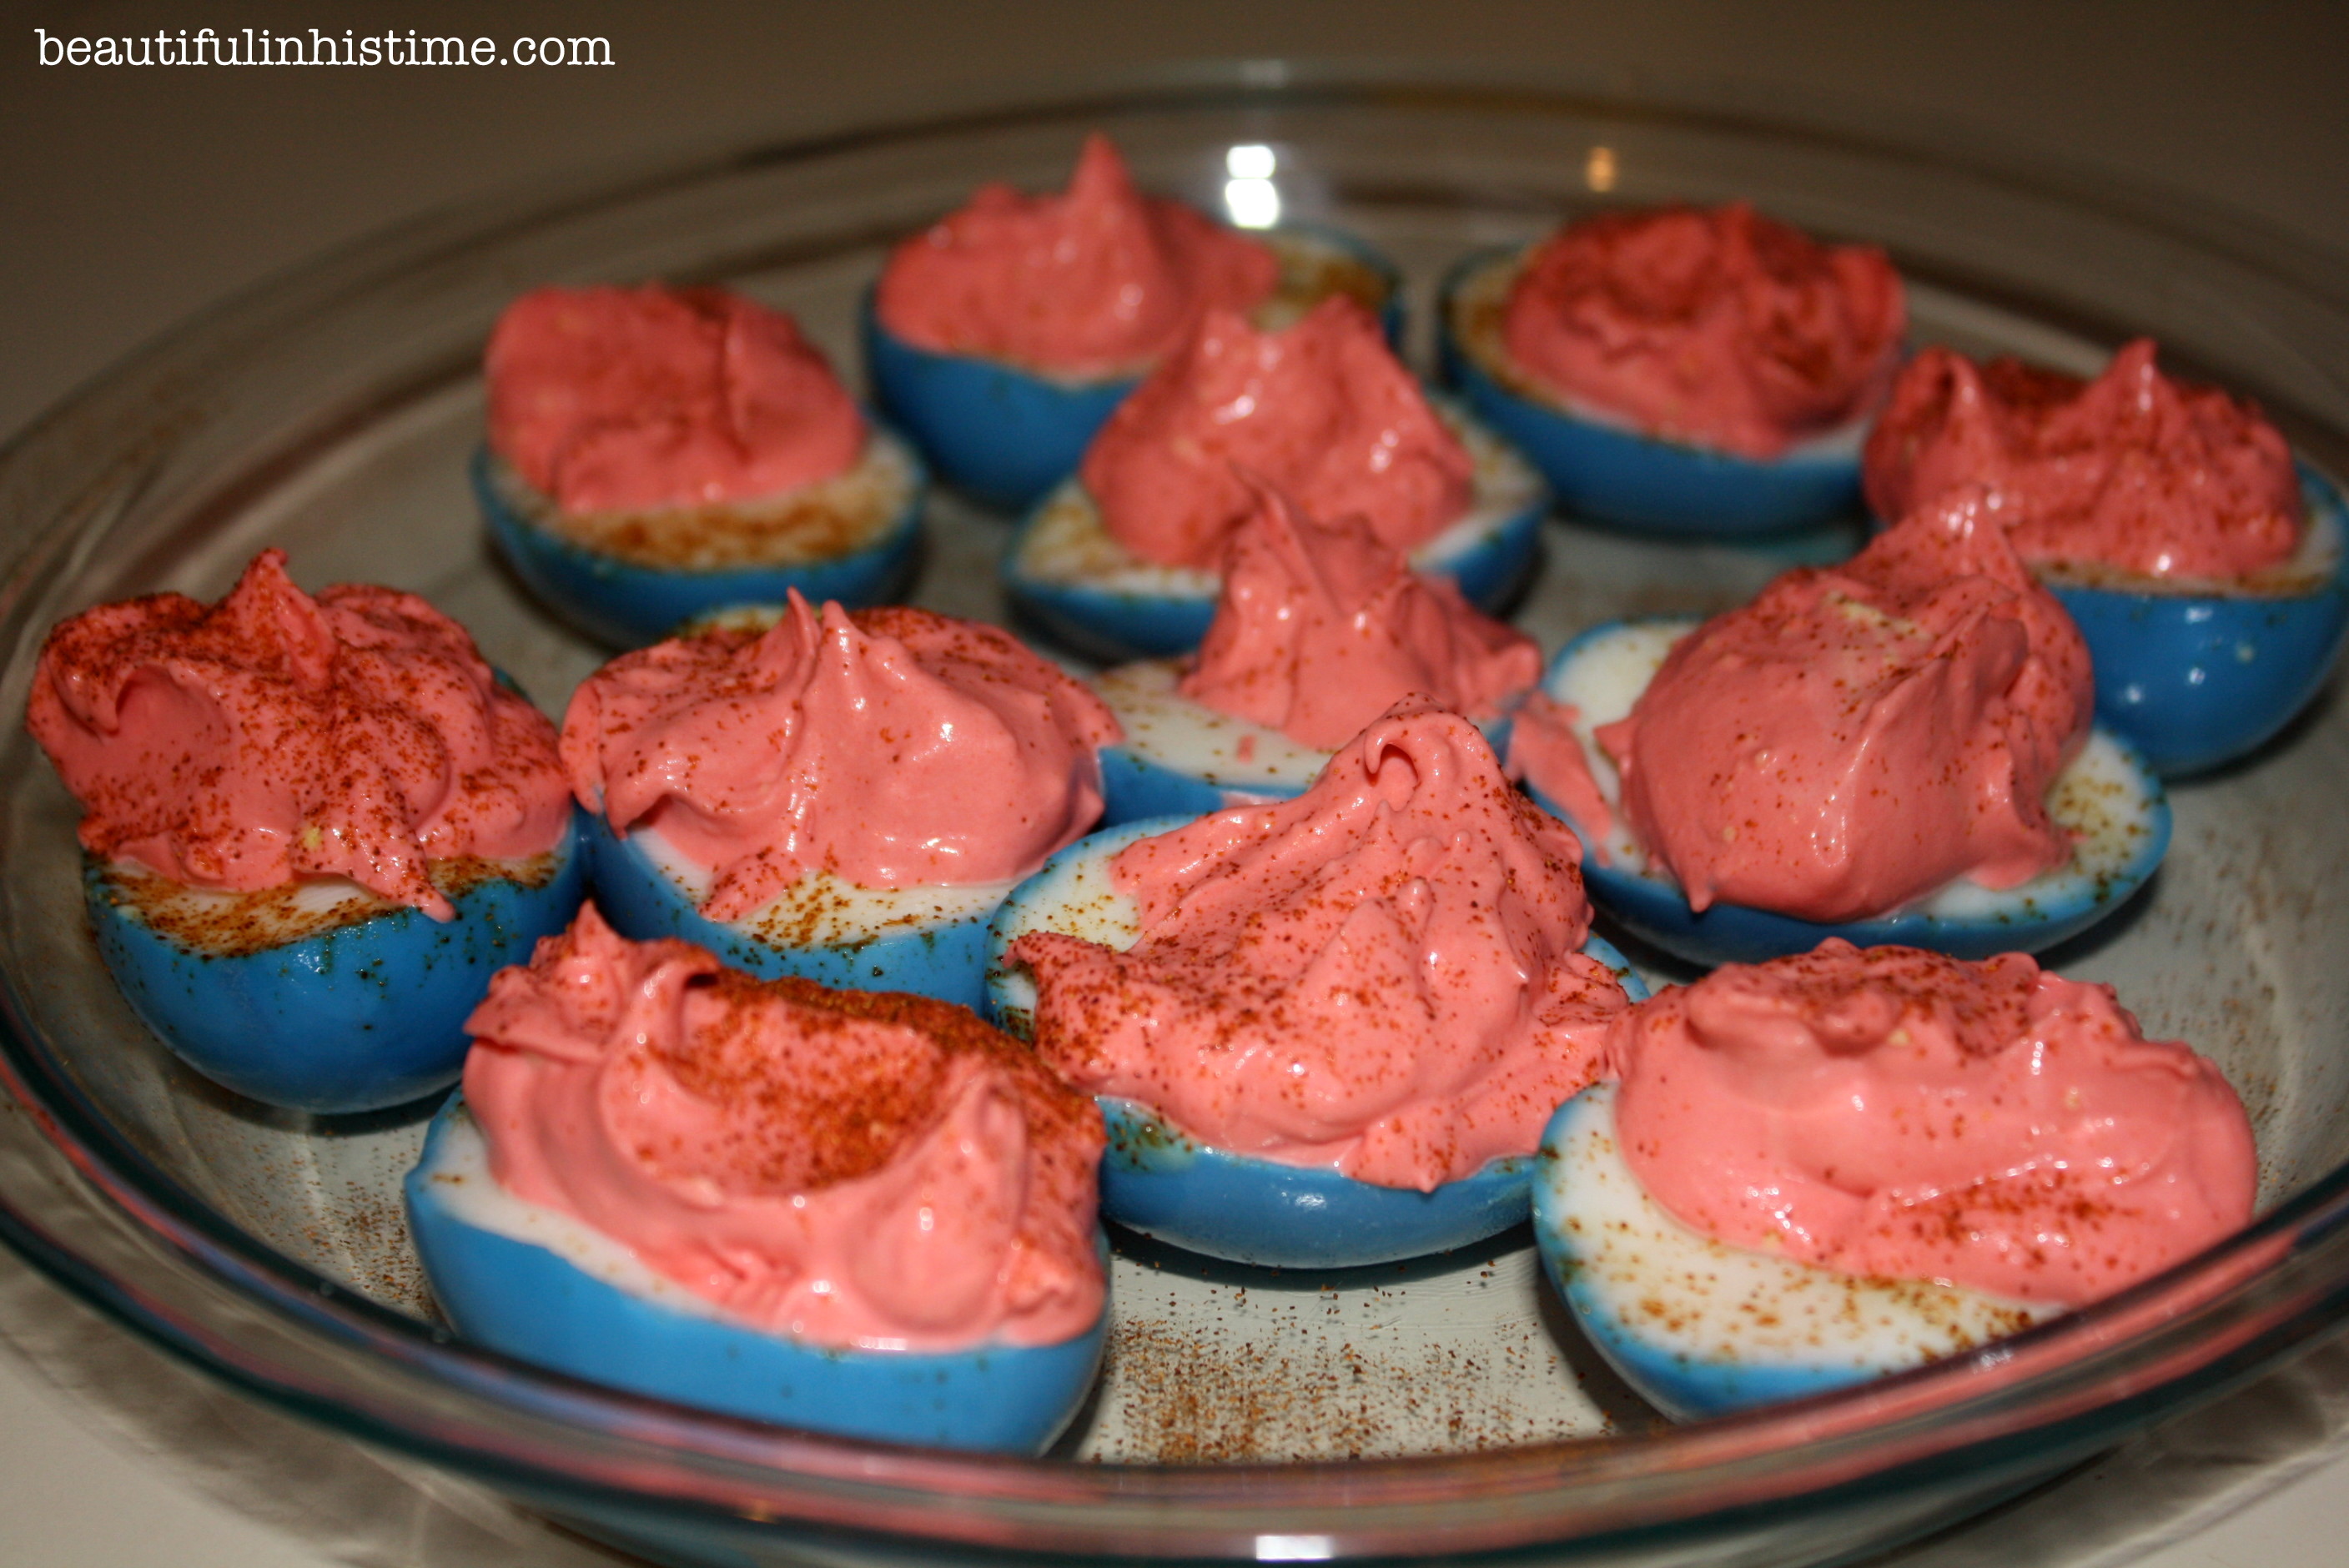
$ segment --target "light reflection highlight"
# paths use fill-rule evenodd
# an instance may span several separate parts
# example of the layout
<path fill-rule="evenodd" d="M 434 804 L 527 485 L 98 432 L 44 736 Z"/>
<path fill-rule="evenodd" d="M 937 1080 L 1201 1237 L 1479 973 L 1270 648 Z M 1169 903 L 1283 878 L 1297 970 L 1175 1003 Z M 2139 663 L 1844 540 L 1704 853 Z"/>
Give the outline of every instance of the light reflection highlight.
<path fill-rule="evenodd" d="M 1594 146 L 1587 156 L 1585 174 L 1588 188 L 1594 192 L 1609 192 L 1615 188 L 1618 178 L 1618 161 L 1615 150 L 1608 146 Z"/>
<path fill-rule="evenodd" d="M 1230 179 L 1225 186 L 1224 200 L 1232 223 L 1239 228 L 1260 229 L 1272 227 L 1278 222 L 1282 203 L 1276 189 L 1268 178 Z"/>
<path fill-rule="evenodd" d="M 1227 151 L 1226 160 L 1227 175 L 1234 180 L 1269 180 L 1276 171 L 1278 165 L 1277 154 L 1271 147 L 1262 144 L 1241 144 L 1231 147 Z"/>

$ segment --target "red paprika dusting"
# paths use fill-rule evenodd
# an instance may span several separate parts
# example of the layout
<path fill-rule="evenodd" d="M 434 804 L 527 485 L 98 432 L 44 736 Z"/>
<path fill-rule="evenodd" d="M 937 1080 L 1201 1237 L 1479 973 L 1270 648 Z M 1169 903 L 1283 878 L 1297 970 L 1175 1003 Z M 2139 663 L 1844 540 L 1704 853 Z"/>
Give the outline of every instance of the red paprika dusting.
<path fill-rule="evenodd" d="M 1226 811 L 1122 851 L 1112 872 L 1139 906 L 1143 935 L 1127 953 L 1042 931 L 1019 937 L 1009 954 L 1036 975 L 1038 1052 L 1082 1088 L 1141 1101 L 1200 1142 L 1287 1163 L 1332 1166 L 1365 1182 L 1424 1190 L 1471 1173 L 1499 1155 L 1530 1153 L 1552 1109 L 1592 1079 L 1605 1021 L 1626 1004 L 1605 967 L 1578 952 L 1590 921 L 1572 834 L 1509 786 L 1485 739 L 1464 719 L 1407 698 L 1340 750 L 1317 783 L 1296 800 Z"/>
<path fill-rule="evenodd" d="M 1277 487 L 1318 518 L 1360 515 L 1388 547 L 1406 552 L 1460 519 L 1471 503 L 1475 465 L 1465 448 L 1435 411 L 1362 306 L 1343 297 L 1327 300 L 1285 331 L 1259 332 L 1236 314 L 1211 311 L 1175 351 L 1116 409 L 1087 450 L 1080 473 L 1109 533 L 1144 562 L 1216 570 L 1229 535 L 1256 504 L 1250 475 Z"/>
<path fill-rule="evenodd" d="M 2248 1221 L 2256 1181 L 2255 1150 L 2240 1103 L 2216 1068 L 2180 1044 L 2147 1040 L 2108 987 L 2067 982 L 2019 954 L 1972 964 L 1911 948 L 1858 948 L 1832 939 L 1812 953 L 1757 965 L 1732 965 L 1635 1006 L 1616 1022 L 1606 1050 L 1618 1077 L 1617 1126 L 1625 1158 L 1649 1193 L 1688 1225 L 1733 1245 L 1768 1250 L 1851 1274 L 1939 1280 L 2018 1300 L 2079 1305 L 2161 1270 Z"/>
<path fill-rule="evenodd" d="M 55 627 L 36 665 L 26 723 L 85 809 L 80 841 L 95 856 L 136 861 L 177 882 L 249 892 L 309 876 L 345 876 L 388 899 L 448 920 L 454 908 L 431 882 L 429 861 L 457 857 L 523 858 L 552 849 L 570 812 L 552 725 L 516 693 L 501 686 L 462 628 L 414 595 L 362 584 L 328 587 L 313 599 L 287 577 L 281 550 L 256 556 L 231 593 L 212 607 L 173 593 L 98 606 Z"/>
<path fill-rule="evenodd" d="M 629 1247 L 647 1264 L 754 1326 L 826 1343 L 938 1350 L 990 1342 L 1047 1344 L 1081 1331 L 1099 1317 L 1104 1286 L 1093 1248 L 1094 1167 L 1105 1141 L 1098 1110 L 1055 1078 L 1026 1047 L 954 1005 L 898 994 L 833 991 L 801 978 L 761 980 L 725 968 L 705 949 L 675 940 L 636 944 L 615 935 L 590 906 L 568 932 L 541 943 L 531 965 L 502 970 L 468 1026 L 477 1036 L 464 1085 L 499 1183 L 516 1197 L 574 1215 Z"/>
<path fill-rule="evenodd" d="M 1978 486 L 1996 500 L 2019 554 L 2031 562 L 2110 566 L 2155 576 L 2230 578 L 2274 567 L 2293 555 L 2304 531 L 2304 509 L 2288 444 L 2254 405 L 2162 374 L 2151 339 L 2126 345 L 2092 382 L 2002 357 L 1978 364 L 1943 347 L 1926 348 L 1904 371 L 1865 451 L 1865 483 L 1870 505 L 1884 518 L 1899 518 L 1960 486 Z"/>

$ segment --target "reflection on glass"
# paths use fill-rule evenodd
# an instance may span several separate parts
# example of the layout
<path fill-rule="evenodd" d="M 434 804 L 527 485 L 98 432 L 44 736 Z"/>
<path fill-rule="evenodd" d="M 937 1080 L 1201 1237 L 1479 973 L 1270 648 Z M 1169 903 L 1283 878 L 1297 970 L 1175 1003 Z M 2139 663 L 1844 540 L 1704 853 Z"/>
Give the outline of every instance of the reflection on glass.
<path fill-rule="evenodd" d="M 1277 155 L 1271 147 L 1262 144 L 1238 144 L 1228 149 L 1226 160 L 1227 175 L 1235 181 L 1268 181 L 1275 173 L 1278 164 Z"/>
<path fill-rule="evenodd" d="M 1616 153 L 1612 148 L 1594 145 L 1588 155 L 1585 172 L 1587 186 L 1594 192 L 1609 192 L 1616 186 L 1618 174 Z"/>
<path fill-rule="evenodd" d="M 1257 229 L 1271 227 L 1278 222 L 1281 207 L 1279 195 L 1270 180 L 1263 178 L 1234 178 L 1225 185 L 1224 199 L 1232 222 L 1237 227 Z"/>

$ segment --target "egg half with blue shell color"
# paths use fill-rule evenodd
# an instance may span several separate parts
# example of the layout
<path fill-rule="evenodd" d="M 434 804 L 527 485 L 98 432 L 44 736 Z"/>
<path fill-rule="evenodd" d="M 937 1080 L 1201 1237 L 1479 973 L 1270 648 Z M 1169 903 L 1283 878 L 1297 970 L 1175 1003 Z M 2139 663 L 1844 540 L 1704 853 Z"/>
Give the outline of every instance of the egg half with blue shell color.
<path fill-rule="evenodd" d="M 770 496 L 570 517 L 487 447 L 476 450 L 471 471 L 475 495 L 501 554 L 533 593 L 566 621 L 608 646 L 637 647 L 657 641 L 691 618 L 739 603 L 781 603 L 793 588 L 814 603 L 833 599 L 853 609 L 889 602 L 906 586 L 918 564 L 926 469 L 912 446 L 886 427 L 869 418 L 859 459 L 845 471 Z"/>
<path fill-rule="evenodd" d="M 988 505 L 1009 511 L 1024 510 L 1075 471 L 1094 434 L 1144 377 L 1141 369 L 1100 376 L 1068 376 L 984 356 L 928 349 L 899 337 L 879 320 L 868 289 L 860 313 L 864 349 L 875 400 L 932 460 L 941 478 Z M 1303 225 L 1255 232 L 1250 235 L 1272 248 L 1281 265 L 1275 294 L 1253 313 L 1260 328 L 1282 326 L 1325 296 L 1341 293 L 1355 296 L 1377 315 L 1390 343 L 1400 344 L 1403 325 L 1400 274 L 1390 262 L 1363 242 L 1340 232 Z"/>
<path fill-rule="evenodd" d="M 1428 1191 L 1365 1183 L 1330 1168 L 1288 1164 L 1206 1145 L 1172 1126 L 1144 1105 L 1115 1097 L 1100 1099 L 1110 1140 L 1100 1171 L 1102 1213 L 1123 1226 L 1195 1253 L 1246 1264 L 1279 1267 L 1345 1267 L 1399 1261 L 1471 1244 L 1520 1223 L 1528 1212 L 1532 1156 L 1507 1156 Z M 1054 930 L 1123 951 L 1142 934 L 1138 909 L 1112 880 L 1111 861 L 1130 845 L 1187 825 L 1195 817 L 1176 816 L 1133 822 L 1092 835 L 1062 851 L 1008 898 L 993 926 L 988 979 L 990 1016 L 1009 1033 L 1031 1037 L 1035 992 L 1032 977 L 1005 960 L 1009 944 L 1028 931 Z M 1648 987 L 1612 946 L 1594 935 L 1582 949 L 1611 970 L 1632 1001 L 1645 1000 Z"/>
<path fill-rule="evenodd" d="M 456 1081 L 471 1042 L 463 1026 L 497 969 L 528 960 L 537 940 L 565 928 L 585 897 L 589 878 L 584 815 L 574 810 L 554 849 L 511 861 L 468 857 L 430 862 L 430 875 L 457 914 L 445 923 L 341 878 L 310 878 L 248 893 L 193 887 L 126 862 L 88 861 L 84 875 L 86 901 L 100 955 L 133 1009 L 191 1068 L 235 1092 L 274 1106 L 327 1115 L 377 1109 L 409 1102 Z"/>
<path fill-rule="evenodd" d="M 1559 1109 L 1544 1132 L 1532 1184 L 1533 1227 L 1545 1272 L 1591 1342 L 1634 1388 L 1676 1419 L 1696 1419 L 1842 1388 L 1977 1348 L 2059 1315 L 2060 1306 L 2018 1302 L 1932 1282 L 1850 1275 L 1781 1255 L 1733 1247 L 1689 1228 L 1649 1194 L 1619 1151 L 1615 1118 L 1616 1083 L 1604 1081 L 1582 1091 Z"/>
<path fill-rule="evenodd" d="M 983 1011 L 987 991 L 988 923 L 1019 880 L 888 889 L 864 887 L 821 869 L 811 871 L 762 908 L 730 922 L 714 921 L 701 913 L 713 877 L 647 826 L 616 835 L 601 814 L 586 816 L 597 905 L 614 929 L 635 941 L 676 936 L 707 948 L 730 965 L 767 979 L 788 974 L 841 988 L 907 991 Z M 780 603 L 742 603 L 712 609 L 681 624 L 675 634 L 688 638 L 720 630 L 758 634 L 774 626 L 786 612 Z"/>
<path fill-rule="evenodd" d="M 1106 663 L 1188 654 L 1200 645 L 1213 618 L 1222 583 L 1217 572 L 1143 561 L 1111 534 L 1081 478 L 1071 477 L 1025 519 L 1003 558 L 1003 582 L 1015 611 L 1069 648 Z M 1551 499 L 1540 477 L 1517 452 L 1446 398 L 1431 395 L 1429 403 L 1465 448 L 1472 461 L 1473 492 L 1467 512 L 1408 553 L 1413 571 L 1451 579 L 1472 605 L 1495 614 L 1521 592 L 1537 567 L 1540 526 Z"/>
<path fill-rule="evenodd" d="M 2095 670 L 2097 718 L 2135 743 L 2156 770 L 2168 778 L 2204 772 L 2251 753 L 2282 729 L 2320 690 L 2336 664 L 2349 624 L 2349 507 L 2330 480 L 2302 463 L 2299 473 L 2309 524 L 2291 560 L 2237 583 L 2178 583 L 2110 568 L 2037 562 L 2033 572 L 2072 615 L 2088 645 Z"/>
<path fill-rule="evenodd" d="M 648 1269 L 630 1249 L 573 1216 L 515 1198 L 494 1181 L 484 1139 L 459 1094 L 433 1119 L 420 1161 L 404 1182 L 409 1227 L 437 1299 L 463 1339 L 530 1363 L 659 1398 L 806 1429 L 929 1447 L 1031 1455 L 1046 1448 L 1080 1407 L 1102 1363 L 1109 1305 L 1083 1335 L 1038 1347 L 991 1345 L 933 1354 L 815 1346 L 739 1324 L 704 1298 Z"/>
<path fill-rule="evenodd" d="M 707 948 L 730 965 L 765 978 L 793 975 L 835 987 L 905 991 L 978 1008 L 985 998 L 988 923 L 1017 881 L 889 889 L 864 887 L 823 868 L 811 869 L 763 907 L 731 921 L 717 922 L 701 913 L 713 875 L 671 847 L 656 828 L 640 826 L 616 835 L 603 817 L 589 817 L 596 903 L 615 930 L 636 941 L 675 936 Z"/>
<path fill-rule="evenodd" d="M 1680 888 L 1630 833 L 1618 804 L 1618 773 L 1592 732 L 1627 716 L 1675 644 L 1702 623 L 1692 618 L 1658 618 L 1605 624 L 1583 633 L 1557 655 L 1544 682 L 1546 695 L 1578 712 L 1572 727 L 1612 821 L 1606 836 L 1594 835 L 1564 804 L 1534 789 L 1536 801 L 1573 828 L 1585 845 L 1584 879 L 1591 901 L 1638 938 L 1698 964 L 1751 963 L 1812 950 L 1827 937 L 1841 937 L 1863 947 L 1906 944 L 1975 960 L 2007 952 L 2037 953 L 2090 927 L 2122 906 L 2157 871 L 2171 839 L 2172 813 L 2159 781 L 2135 747 L 2100 726 L 2054 780 L 2046 799 L 2050 816 L 2075 840 L 2072 861 L 2013 888 L 1993 891 L 1962 879 L 1905 910 L 1868 919 L 1829 924 L 1727 902 L 1695 913 Z"/>
<path fill-rule="evenodd" d="M 1443 379 L 1485 423 L 1520 449 L 1547 480 L 1562 512 L 1652 534 L 1713 539 L 1781 532 L 1855 514 L 1859 509 L 1862 448 L 1874 418 L 1873 408 L 1832 429 L 1797 443 L 1775 459 L 1760 459 L 1651 435 L 1622 418 L 1563 400 L 1514 365 L 1500 338 L 1502 313 L 1527 252 L 1515 249 L 1483 252 L 1459 262 L 1442 284 L 1438 312 L 1439 369 Z"/>

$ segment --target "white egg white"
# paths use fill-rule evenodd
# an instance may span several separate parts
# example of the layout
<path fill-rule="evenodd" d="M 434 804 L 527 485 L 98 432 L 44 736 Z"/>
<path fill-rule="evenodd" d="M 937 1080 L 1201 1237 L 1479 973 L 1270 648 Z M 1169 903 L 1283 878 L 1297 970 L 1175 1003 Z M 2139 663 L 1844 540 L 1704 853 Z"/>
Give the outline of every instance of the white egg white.
<path fill-rule="evenodd" d="M 1578 1318 L 1633 1382 L 1675 1414 L 1713 1411 L 1872 1378 L 1963 1352 L 2058 1315 L 2062 1307 L 2014 1301 L 1930 1281 L 1855 1276 L 1790 1258 L 1729 1245 L 1688 1227 L 1650 1196 L 1620 1152 L 1616 1134 L 1614 1083 L 1589 1088 L 1558 1113 L 1545 1138 L 1534 1195 L 1537 1237 Z M 1625 1357 L 1614 1341 L 1629 1341 L 1641 1354 Z"/>
<path fill-rule="evenodd" d="M 847 945 L 897 932 L 980 917 L 1003 901 L 1017 881 L 885 889 L 866 887 L 823 869 L 807 872 L 762 907 L 727 923 L 780 946 L 817 947 Z M 678 851 L 656 828 L 642 825 L 631 830 L 626 839 L 698 908 L 709 895 L 714 873 Z"/>

